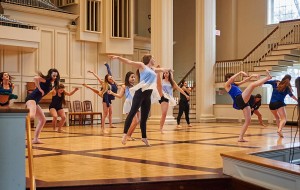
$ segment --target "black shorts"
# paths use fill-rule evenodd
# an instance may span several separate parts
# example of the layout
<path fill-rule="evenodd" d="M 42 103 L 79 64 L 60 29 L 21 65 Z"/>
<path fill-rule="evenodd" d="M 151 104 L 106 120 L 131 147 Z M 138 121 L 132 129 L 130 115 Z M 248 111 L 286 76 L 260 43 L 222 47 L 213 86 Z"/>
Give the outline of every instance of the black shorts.
<path fill-rule="evenodd" d="M 159 101 L 160 105 L 162 102 L 167 102 L 168 104 L 169 100 L 170 99 L 168 99 L 163 96 L 162 96 L 160 100 Z"/>
<path fill-rule="evenodd" d="M 49 112 L 50 110 L 50 109 L 54 108 L 57 112 L 58 111 L 64 108 L 60 107 L 49 107 Z"/>
<path fill-rule="evenodd" d="M 242 110 L 246 107 L 249 106 L 250 106 L 248 102 L 246 104 L 244 101 L 242 97 L 242 95 L 239 95 L 235 97 L 235 101 L 238 108 Z"/>
<path fill-rule="evenodd" d="M 283 102 L 270 102 L 269 107 L 270 110 L 276 110 L 282 107 L 286 106 L 287 105 Z"/>

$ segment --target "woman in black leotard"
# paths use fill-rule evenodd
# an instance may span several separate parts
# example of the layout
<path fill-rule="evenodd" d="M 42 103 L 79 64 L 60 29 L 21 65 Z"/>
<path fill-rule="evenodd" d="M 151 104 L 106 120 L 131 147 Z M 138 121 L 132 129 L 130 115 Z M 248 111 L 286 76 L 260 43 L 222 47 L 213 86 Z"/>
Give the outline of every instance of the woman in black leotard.
<path fill-rule="evenodd" d="M 46 122 L 46 119 L 44 114 L 41 108 L 38 104 L 42 98 L 42 97 L 46 95 L 51 91 L 53 87 L 57 88 L 59 84 L 60 77 L 59 73 L 57 69 L 49 69 L 47 75 L 43 75 L 40 71 L 38 76 L 34 77 L 34 80 L 36 88 L 32 93 L 28 95 L 25 101 L 26 105 L 29 110 L 29 115 L 31 120 L 38 119 L 38 121 L 37 125 L 35 129 L 34 137 L 32 143 L 34 144 L 38 144 L 43 143 L 39 140 L 39 136 L 42 130 L 42 129 Z"/>
<path fill-rule="evenodd" d="M 78 89 L 79 88 L 72 89 L 74 90 L 70 92 L 66 92 L 65 90 L 65 86 L 62 84 L 60 84 L 58 88 L 52 90 L 52 100 L 49 106 L 49 110 L 52 117 L 53 117 L 52 124 L 53 130 L 59 132 L 63 132 L 62 127 L 64 124 L 66 120 L 66 116 L 64 111 L 62 105 L 65 104 L 65 95 L 70 96 L 74 94 Z M 56 129 L 57 123 L 57 121 L 58 115 L 61 119 L 58 125 L 58 129 Z"/>

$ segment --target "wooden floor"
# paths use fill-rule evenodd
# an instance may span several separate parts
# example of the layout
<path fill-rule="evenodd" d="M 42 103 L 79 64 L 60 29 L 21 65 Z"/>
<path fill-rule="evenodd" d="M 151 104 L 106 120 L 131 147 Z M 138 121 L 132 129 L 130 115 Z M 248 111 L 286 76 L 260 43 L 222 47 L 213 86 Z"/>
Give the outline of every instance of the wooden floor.
<path fill-rule="evenodd" d="M 213 178 L 227 178 L 222 173 L 222 160 L 220 154 L 222 152 L 253 149 L 282 144 L 291 143 L 290 125 L 284 128 L 285 139 L 278 138 L 275 126 L 262 127 L 258 125 L 251 125 L 248 130 L 245 139 L 250 142 L 240 143 L 237 142 L 238 136 L 241 126 L 239 123 L 193 123 L 193 127 L 184 127 L 183 129 L 177 130 L 175 125 L 165 125 L 165 134 L 161 134 L 158 129 L 159 125 L 148 125 L 148 137 L 151 147 L 146 147 L 140 139 L 140 129 L 137 128 L 133 136 L 138 140 L 134 141 L 128 141 L 125 146 L 121 144 L 121 140 L 123 129 L 123 124 L 115 124 L 116 128 L 111 128 L 109 134 L 102 135 L 99 126 L 73 126 L 64 128 L 67 132 L 61 133 L 53 132 L 49 126 L 44 128 L 41 134 L 41 140 L 45 143 L 33 146 L 34 158 L 34 169 L 38 187 L 72 186 L 86 184 L 109 184 L 143 182 L 202 179 Z"/>

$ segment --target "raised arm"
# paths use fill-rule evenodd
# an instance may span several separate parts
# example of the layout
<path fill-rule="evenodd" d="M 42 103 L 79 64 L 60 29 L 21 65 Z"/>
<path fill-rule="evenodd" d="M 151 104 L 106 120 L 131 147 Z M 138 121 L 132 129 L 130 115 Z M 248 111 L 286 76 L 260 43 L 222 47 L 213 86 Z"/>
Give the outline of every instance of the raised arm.
<path fill-rule="evenodd" d="M 143 69 L 145 67 L 144 63 L 140 62 L 133 61 L 122 57 L 121 56 L 113 55 L 109 55 L 107 56 L 111 59 L 117 59 L 121 61 L 123 63 L 131 65 L 140 69 Z"/>
<path fill-rule="evenodd" d="M 74 88 L 73 91 L 69 92 L 64 91 L 65 95 L 70 96 L 74 94 L 75 92 L 79 90 L 79 88 Z"/>
<path fill-rule="evenodd" d="M 153 68 L 156 73 L 165 72 L 173 72 L 173 70 L 169 68 L 165 68 L 155 67 L 157 68 Z"/>
<path fill-rule="evenodd" d="M 96 74 L 92 71 L 88 70 L 90 71 L 87 71 L 87 72 L 92 74 L 96 77 L 100 84 L 104 83 L 103 82 L 103 80 Z"/>
<path fill-rule="evenodd" d="M 236 82 L 237 85 L 240 85 L 245 83 L 249 81 L 253 78 L 257 78 L 260 76 L 258 75 L 254 74 L 250 76 L 239 82 Z"/>
<path fill-rule="evenodd" d="M 124 96 L 125 92 L 125 87 L 126 89 L 125 85 L 122 85 L 119 93 L 115 93 L 110 90 L 109 89 L 108 94 L 110 94 L 118 98 L 122 98 Z"/>

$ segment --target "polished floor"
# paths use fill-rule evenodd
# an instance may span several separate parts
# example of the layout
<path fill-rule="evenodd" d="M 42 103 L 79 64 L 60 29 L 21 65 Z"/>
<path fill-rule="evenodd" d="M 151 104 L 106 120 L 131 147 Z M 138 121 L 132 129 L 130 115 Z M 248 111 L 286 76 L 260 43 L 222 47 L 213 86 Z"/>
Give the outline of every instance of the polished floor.
<path fill-rule="evenodd" d="M 73 126 L 64 128 L 66 132 L 60 133 L 54 132 L 48 123 L 41 133 L 41 140 L 44 144 L 33 145 L 34 161 L 34 169 L 36 181 L 38 187 L 47 187 L 59 185 L 65 186 L 83 184 L 103 184 L 122 183 L 146 181 L 181 180 L 189 179 L 212 178 L 227 177 L 222 174 L 222 160 L 220 153 L 229 151 L 246 150 L 291 143 L 291 142 L 296 131 L 294 126 L 291 135 L 291 126 L 286 126 L 283 131 L 285 138 L 278 138 L 275 125 L 271 125 L 264 127 L 254 124 L 250 126 L 244 138 L 250 142 L 241 143 L 237 142 L 238 136 L 241 126 L 239 123 L 193 123 L 193 127 L 189 127 L 185 126 L 181 129 L 176 129 L 176 125 L 165 125 L 165 133 L 161 135 L 158 125 L 148 125 L 148 139 L 152 146 L 147 148 L 140 139 L 140 129 L 137 129 L 133 135 L 137 141 L 128 141 L 126 145 L 121 144 L 122 132 L 123 124 L 115 124 L 116 128 L 109 128 L 110 134 L 102 134 L 99 126 Z"/>

